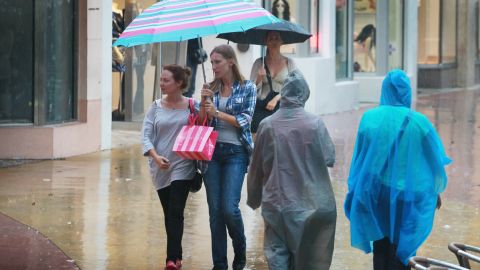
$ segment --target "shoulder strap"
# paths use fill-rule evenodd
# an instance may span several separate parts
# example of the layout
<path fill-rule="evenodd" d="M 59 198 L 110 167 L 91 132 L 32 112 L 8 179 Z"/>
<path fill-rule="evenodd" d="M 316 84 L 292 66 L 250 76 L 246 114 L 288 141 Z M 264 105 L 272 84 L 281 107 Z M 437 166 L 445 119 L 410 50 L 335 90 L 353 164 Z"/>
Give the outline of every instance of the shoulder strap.
<path fill-rule="evenodd" d="M 266 72 L 267 79 L 270 87 L 270 91 L 273 91 L 272 80 L 270 71 L 266 62 L 266 61 L 265 59 L 264 64 Z"/>

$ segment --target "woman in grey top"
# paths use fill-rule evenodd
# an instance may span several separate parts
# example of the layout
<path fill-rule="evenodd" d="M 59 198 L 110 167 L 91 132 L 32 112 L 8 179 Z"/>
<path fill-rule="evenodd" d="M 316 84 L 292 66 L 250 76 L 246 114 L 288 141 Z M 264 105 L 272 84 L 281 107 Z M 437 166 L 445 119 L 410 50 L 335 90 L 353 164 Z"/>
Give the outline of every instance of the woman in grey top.
<path fill-rule="evenodd" d="M 165 269 L 170 270 L 180 269 L 182 262 L 182 248 L 181 243 L 183 234 L 184 210 L 195 168 L 193 160 L 187 160 L 178 156 L 172 151 L 175 140 L 182 127 L 188 124 L 189 106 L 189 99 L 181 95 L 187 86 L 191 72 L 189 68 L 184 68 L 177 65 L 168 65 L 163 68 L 160 85 L 163 94 L 162 98 L 155 101 L 147 112 L 143 124 L 142 132 L 143 154 L 149 157 L 149 165 L 153 183 L 161 202 L 165 218 L 165 225 L 167 236 L 167 256 Z M 199 104 L 195 104 L 196 112 Z"/>

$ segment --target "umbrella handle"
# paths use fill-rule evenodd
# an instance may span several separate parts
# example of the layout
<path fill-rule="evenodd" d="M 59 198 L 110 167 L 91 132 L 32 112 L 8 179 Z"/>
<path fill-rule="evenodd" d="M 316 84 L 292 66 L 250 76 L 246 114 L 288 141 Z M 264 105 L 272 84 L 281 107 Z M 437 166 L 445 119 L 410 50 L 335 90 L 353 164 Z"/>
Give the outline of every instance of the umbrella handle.
<path fill-rule="evenodd" d="M 204 84 L 206 84 L 206 76 L 205 71 L 204 62 L 202 62 L 202 68 L 203 74 Z"/>

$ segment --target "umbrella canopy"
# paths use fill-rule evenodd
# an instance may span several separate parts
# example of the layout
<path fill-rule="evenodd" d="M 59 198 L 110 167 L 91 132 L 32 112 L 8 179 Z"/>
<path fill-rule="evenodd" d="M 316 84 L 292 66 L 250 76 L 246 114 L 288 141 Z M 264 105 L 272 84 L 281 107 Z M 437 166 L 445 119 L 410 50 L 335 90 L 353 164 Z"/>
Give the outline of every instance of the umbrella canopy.
<path fill-rule="evenodd" d="M 312 35 L 301 26 L 297 24 L 288 21 L 282 20 L 280 22 L 258 26 L 247 31 L 243 32 L 226 33 L 218 35 L 217 38 L 221 38 L 237 43 L 249 44 L 266 45 L 265 40 L 266 35 L 268 31 L 275 31 L 279 32 L 284 44 L 302 43 L 303 42 L 312 36 Z"/>
<path fill-rule="evenodd" d="M 169 42 L 182 41 L 209 35 L 231 32 L 245 31 L 256 26 L 280 21 L 280 20 L 258 5 L 248 0 L 163 0 L 144 10 L 140 15 L 136 17 L 124 31 L 118 40 L 114 44 L 114 46 L 124 46 L 129 47 L 137 45 L 171 41 Z"/>

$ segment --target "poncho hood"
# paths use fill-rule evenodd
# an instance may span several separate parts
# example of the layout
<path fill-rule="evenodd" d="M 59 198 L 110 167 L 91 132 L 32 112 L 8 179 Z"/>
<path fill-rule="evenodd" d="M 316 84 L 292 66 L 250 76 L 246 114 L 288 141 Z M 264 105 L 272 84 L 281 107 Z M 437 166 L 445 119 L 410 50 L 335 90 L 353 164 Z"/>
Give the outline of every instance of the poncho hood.
<path fill-rule="evenodd" d="M 380 102 L 380 105 L 403 106 L 409 108 L 411 107 L 411 90 L 410 81 L 407 75 L 404 71 L 398 69 L 394 69 L 388 73 L 384 80 L 383 79 Z"/>
<path fill-rule="evenodd" d="M 291 107 L 304 107 L 307 100 L 308 100 L 310 93 L 309 87 L 302 73 L 297 69 L 293 69 L 288 75 L 284 83 L 284 85 L 281 91 L 281 95 L 280 106 L 284 108 Z"/>

